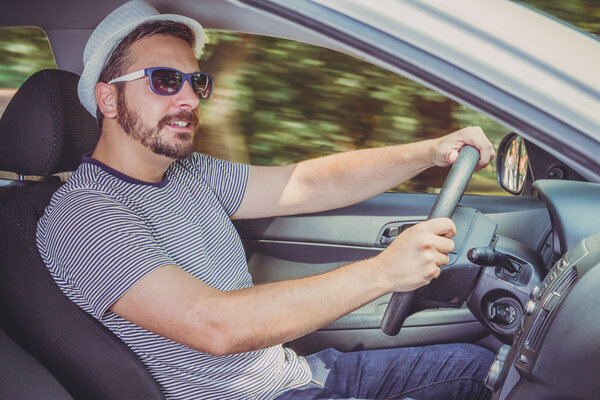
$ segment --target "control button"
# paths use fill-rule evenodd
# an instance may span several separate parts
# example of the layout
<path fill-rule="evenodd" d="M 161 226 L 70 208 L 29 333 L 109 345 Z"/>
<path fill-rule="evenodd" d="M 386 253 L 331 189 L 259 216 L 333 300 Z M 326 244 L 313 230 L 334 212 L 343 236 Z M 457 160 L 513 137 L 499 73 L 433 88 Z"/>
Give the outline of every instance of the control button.
<path fill-rule="evenodd" d="M 536 308 L 536 303 L 533 301 L 531 300 L 526 304 L 525 309 L 525 314 L 527 315 L 532 315 Z"/>
<path fill-rule="evenodd" d="M 540 292 L 540 287 L 536 285 L 532 290 L 530 294 L 530 298 L 534 300 L 536 300 L 538 295 Z"/>
<path fill-rule="evenodd" d="M 560 300 L 560 293 L 556 292 L 553 292 L 546 298 L 543 304 L 543 309 L 549 312 L 553 310 L 556 306 Z"/>
<path fill-rule="evenodd" d="M 504 365 L 504 363 L 498 360 L 495 360 L 490 368 L 487 376 L 485 382 L 486 387 L 493 391 L 502 384 L 498 381 L 501 376 Z"/>
<path fill-rule="evenodd" d="M 496 360 L 503 362 L 505 361 L 510 351 L 511 347 L 511 346 L 505 344 L 501 346 L 496 355 Z"/>
<path fill-rule="evenodd" d="M 564 257 L 560 259 L 558 263 L 558 266 L 561 270 L 565 268 L 569 265 L 569 263 L 566 257 Z"/>
<path fill-rule="evenodd" d="M 489 309 L 489 320 L 494 323 L 501 325 L 509 325 L 513 323 L 516 318 L 517 312 L 514 306 L 510 304 L 504 303 L 492 303 Z"/>
<path fill-rule="evenodd" d="M 520 354 L 519 359 L 523 364 L 529 364 L 529 360 L 524 354 Z"/>
<path fill-rule="evenodd" d="M 523 331 L 521 326 L 520 325 L 514 337 L 514 343 L 517 343 L 519 340 Z"/>

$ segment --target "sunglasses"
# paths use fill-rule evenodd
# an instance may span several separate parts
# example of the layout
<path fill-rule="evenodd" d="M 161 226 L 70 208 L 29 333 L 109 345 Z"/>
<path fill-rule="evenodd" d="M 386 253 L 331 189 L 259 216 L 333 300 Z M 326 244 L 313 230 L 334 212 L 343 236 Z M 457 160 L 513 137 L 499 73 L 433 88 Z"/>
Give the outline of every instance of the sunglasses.
<path fill-rule="evenodd" d="M 206 99 L 210 96 L 212 89 L 212 77 L 208 74 L 200 72 L 196 72 L 189 74 L 184 73 L 172 68 L 162 67 L 148 68 L 127 74 L 109 81 L 108 84 L 125 81 L 130 81 L 142 78 L 145 76 L 149 77 L 150 86 L 153 92 L 160 95 L 174 95 L 180 91 L 185 81 L 188 81 L 199 99 Z"/>

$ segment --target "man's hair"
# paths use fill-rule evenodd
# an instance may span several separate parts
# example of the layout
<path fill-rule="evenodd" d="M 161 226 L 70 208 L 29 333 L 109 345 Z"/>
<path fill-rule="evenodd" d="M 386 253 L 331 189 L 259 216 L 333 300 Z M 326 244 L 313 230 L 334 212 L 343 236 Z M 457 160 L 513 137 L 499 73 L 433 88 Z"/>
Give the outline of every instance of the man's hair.
<path fill-rule="evenodd" d="M 132 44 L 143 38 L 155 35 L 163 35 L 172 36 L 186 41 L 193 50 L 195 43 L 195 37 L 193 31 L 185 24 L 178 22 L 163 20 L 161 21 L 152 21 L 140 25 L 125 37 L 121 41 L 109 57 L 100 73 L 98 82 L 108 82 L 124 74 L 131 60 L 131 55 L 129 51 Z M 103 115 L 98 107 L 96 112 L 98 124 L 102 127 L 102 123 Z M 124 88 L 126 82 L 116 82 L 116 87 L 119 92 Z"/>

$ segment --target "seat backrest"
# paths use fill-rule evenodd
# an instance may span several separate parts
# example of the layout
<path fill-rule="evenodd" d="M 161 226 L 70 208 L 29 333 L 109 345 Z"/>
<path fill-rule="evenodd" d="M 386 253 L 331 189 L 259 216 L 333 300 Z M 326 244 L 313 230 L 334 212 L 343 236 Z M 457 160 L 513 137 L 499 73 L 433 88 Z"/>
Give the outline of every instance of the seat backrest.
<path fill-rule="evenodd" d="M 1 351 L 0 366 L 0 399 L 38 400 L 41 399 L 64 400 L 72 400 L 72 398 L 68 393 L 44 367 L 28 353 L 20 347 L 0 329 L 0 347 Z"/>
<path fill-rule="evenodd" d="M 61 184 L 57 181 L 42 182 L 19 182 L 0 188 L 0 321 L 2 328 L 23 348 L 38 359 L 58 380 L 75 399 L 164 399 L 159 387 L 136 356 L 126 345 L 104 326 L 69 300 L 55 284 L 38 253 L 35 238 L 37 223 L 52 195 Z M 58 70 L 45 70 L 32 75 L 22 86 L 8 105 L 0 121 L 0 169 L 23 175 L 48 176 L 55 173 L 74 170 L 80 162 L 81 156 L 92 151 L 99 136 L 99 129 L 94 118 L 79 104 L 76 88 L 78 75 Z"/>

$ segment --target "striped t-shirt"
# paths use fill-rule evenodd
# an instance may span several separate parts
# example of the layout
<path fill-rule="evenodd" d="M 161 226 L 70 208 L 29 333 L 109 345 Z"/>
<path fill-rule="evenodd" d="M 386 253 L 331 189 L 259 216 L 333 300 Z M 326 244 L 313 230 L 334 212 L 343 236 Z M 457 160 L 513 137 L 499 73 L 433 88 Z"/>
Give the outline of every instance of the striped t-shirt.
<path fill-rule="evenodd" d="M 197 153 L 170 165 L 162 181 L 155 183 L 143 182 L 124 175 L 91 158 L 84 158 L 82 164 L 55 194 L 38 224 L 37 243 L 42 257 L 58 286 L 73 302 L 98 319 L 127 344 L 138 356 L 169 399 L 272 399 L 288 389 L 306 384 L 310 379 L 310 370 L 305 360 L 280 345 L 261 350 L 225 356 L 214 356 L 188 347 L 139 327 L 109 310 L 111 305 L 145 275 L 164 265 L 175 264 L 217 290 L 233 290 L 253 286 L 241 241 L 229 218 L 238 208 L 244 195 L 249 169 L 247 165 L 232 163 Z"/>

